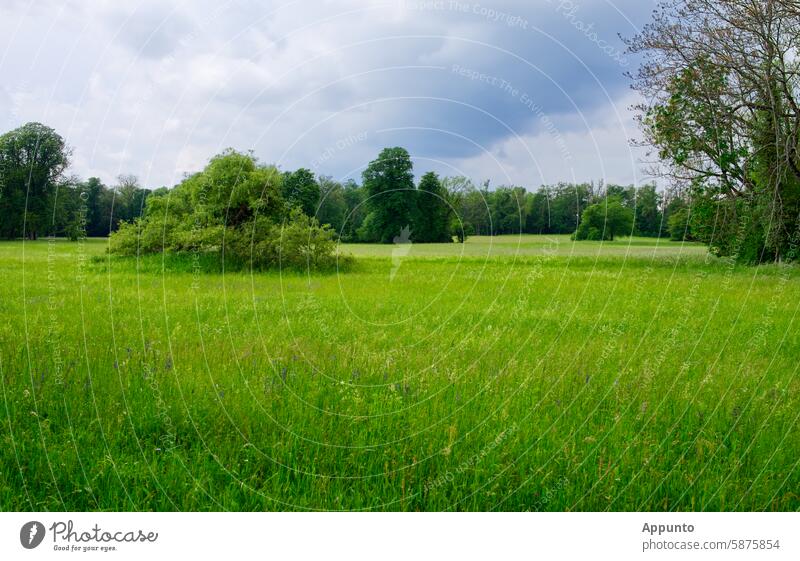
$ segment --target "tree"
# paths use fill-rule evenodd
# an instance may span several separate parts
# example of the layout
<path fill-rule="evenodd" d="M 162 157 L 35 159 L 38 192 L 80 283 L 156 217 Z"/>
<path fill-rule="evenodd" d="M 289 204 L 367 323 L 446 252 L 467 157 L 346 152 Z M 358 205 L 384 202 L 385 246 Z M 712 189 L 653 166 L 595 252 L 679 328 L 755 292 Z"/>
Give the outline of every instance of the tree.
<path fill-rule="evenodd" d="M 490 235 L 491 214 L 490 205 L 491 193 L 488 189 L 488 184 L 482 189 L 477 187 L 469 178 L 461 176 L 443 178 L 442 183 L 454 212 L 450 220 L 451 230 L 461 243 L 470 235 Z"/>
<path fill-rule="evenodd" d="M 145 202 L 150 192 L 141 187 L 138 179 L 135 175 L 129 174 L 122 174 L 117 177 L 117 184 L 109 194 L 111 199 L 109 207 L 110 227 L 112 231 L 117 229 L 120 222 L 125 221 L 130 221 L 141 215 L 145 207 Z"/>
<path fill-rule="evenodd" d="M 293 172 L 285 172 L 283 175 L 281 190 L 285 203 L 289 209 L 297 207 L 301 209 L 307 216 L 315 216 L 320 198 L 320 186 L 315 179 L 314 174 L 311 170 L 304 168 L 300 168 Z"/>
<path fill-rule="evenodd" d="M 86 195 L 83 190 L 83 185 L 74 177 L 62 177 L 56 182 L 54 194 L 48 207 L 49 218 L 47 226 L 49 235 L 56 236 L 64 236 L 74 241 L 86 237 L 88 225 L 88 206 L 86 200 Z"/>
<path fill-rule="evenodd" d="M 331 178 L 331 177 L 321 176 L 318 181 L 321 196 L 319 205 L 316 213 L 316 217 L 320 224 L 329 224 L 340 237 L 341 235 L 348 209 L 342 185 Z"/>
<path fill-rule="evenodd" d="M 550 215 L 550 233 L 559 234 L 573 233 L 578 226 L 582 212 L 594 201 L 593 186 L 585 184 L 570 184 L 560 183 L 554 187 L 550 189 Z"/>
<path fill-rule="evenodd" d="M 106 194 L 108 190 L 99 178 L 95 177 L 91 177 L 80 186 L 81 191 L 85 194 L 84 197 L 87 209 L 86 223 L 86 235 L 92 237 L 107 236 L 110 232 L 110 209 L 106 209 L 104 204 L 107 199 Z"/>
<path fill-rule="evenodd" d="M 491 235 L 492 231 L 491 203 L 491 192 L 485 189 L 475 187 L 465 193 L 463 201 L 463 211 L 462 215 L 464 223 L 464 227 L 468 235 Z"/>
<path fill-rule="evenodd" d="M 623 205 L 619 199 L 614 197 L 600 203 L 592 204 L 583 211 L 580 223 L 574 234 L 574 240 L 606 240 L 613 241 L 615 236 L 625 234 L 629 235 L 632 229 L 634 216 L 633 211 Z"/>
<path fill-rule="evenodd" d="M 417 242 L 452 242 L 452 237 L 450 231 L 450 209 L 447 199 L 447 194 L 439 179 L 438 175 L 434 172 L 428 172 L 421 177 L 416 196 L 416 206 L 412 228 L 412 241 Z"/>
<path fill-rule="evenodd" d="M 367 215 L 366 194 L 365 189 L 357 184 L 354 180 L 351 179 L 344 183 L 342 193 L 346 206 L 346 212 L 340 235 L 340 239 L 346 242 L 350 242 L 359 240 L 359 232 Z"/>
<path fill-rule="evenodd" d="M 320 226 L 318 220 L 304 213 L 297 207 L 292 210 L 286 223 L 281 226 L 278 233 L 271 238 L 272 249 L 281 267 L 289 267 L 297 269 L 312 269 L 329 268 L 336 263 L 336 244 L 333 229 L 326 225 Z"/>
<path fill-rule="evenodd" d="M 69 163 L 70 151 L 63 138 L 51 128 L 39 123 L 33 122 L 0 136 L 0 185 L 2 189 L 0 196 L 0 233 L 3 237 L 12 239 L 24 234 L 29 239 L 35 240 L 52 222 L 53 209 L 56 184 L 61 178 Z"/>
<path fill-rule="evenodd" d="M 643 62 L 635 76 L 634 86 L 649 102 L 639 107 L 639 117 L 646 142 L 655 148 L 666 166 L 656 170 L 676 183 L 692 185 L 691 210 L 692 223 L 714 252 L 748 262 L 795 258 L 794 245 L 800 212 L 800 61 L 796 55 L 800 46 L 800 4 L 795 0 L 671 0 L 664 2 L 643 31 L 628 42 L 631 51 L 642 56 Z M 714 231 L 713 236 L 700 233 Z"/>
<path fill-rule="evenodd" d="M 669 217 L 667 226 L 670 238 L 673 241 L 688 241 L 692 239 L 689 223 L 689 208 L 683 207 L 672 213 Z"/>
<path fill-rule="evenodd" d="M 625 186 L 619 185 L 611 184 L 606 187 L 605 192 L 606 197 L 616 198 L 625 206 L 632 209 L 636 206 L 637 192 L 636 188 L 632 185 Z"/>
<path fill-rule="evenodd" d="M 383 149 L 376 160 L 371 161 L 363 173 L 363 182 L 368 198 L 366 202 L 370 213 L 369 228 L 363 230 L 369 241 L 376 241 L 382 243 L 391 243 L 404 227 L 411 226 L 415 200 L 414 195 L 415 190 L 412 171 L 413 167 L 409 153 L 401 147 Z"/>
<path fill-rule="evenodd" d="M 643 186 L 636 190 L 634 196 L 635 228 L 638 235 L 650 237 L 660 237 L 663 227 L 663 216 L 660 209 L 661 203 L 661 198 L 654 184 L 650 184 Z"/>
<path fill-rule="evenodd" d="M 455 177 L 446 177 L 440 181 L 444 193 L 451 211 L 449 217 L 449 230 L 453 236 L 455 236 L 459 243 L 464 243 L 467 237 L 475 231 L 466 219 L 465 212 L 466 195 L 469 191 L 474 190 L 474 186 L 470 180 L 463 176 L 457 176 Z"/>
<path fill-rule="evenodd" d="M 547 189 L 543 187 L 535 193 L 529 193 L 526 198 L 526 212 L 525 233 L 540 234 L 548 233 L 550 228 L 549 201 Z"/>
<path fill-rule="evenodd" d="M 492 235 L 509 234 L 519 234 L 523 229 L 526 221 L 525 190 L 520 187 L 499 187 L 489 196 L 492 219 Z"/>

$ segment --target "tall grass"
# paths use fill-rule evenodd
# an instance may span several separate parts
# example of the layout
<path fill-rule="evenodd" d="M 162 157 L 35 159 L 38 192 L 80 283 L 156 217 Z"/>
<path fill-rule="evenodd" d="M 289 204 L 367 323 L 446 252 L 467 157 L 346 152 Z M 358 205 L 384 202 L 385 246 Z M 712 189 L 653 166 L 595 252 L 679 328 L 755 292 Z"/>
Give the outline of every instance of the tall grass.
<path fill-rule="evenodd" d="M 797 368 L 800 349 L 798 271 L 786 267 L 740 268 L 707 258 L 701 247 L 633 239 L 604 244 L 527 236 L 472 240 L 467 245 L 415 246 L 406 258 L 393 260 L 392 246 L 343 247 L 358 257 L 355 267 L 343 273 L 216 271 L 177 260 L 106 258 L 102 241 L 0 243 L 0 420 L 0 506 L 5 510 L 223 510 L 348 509 L 435 510 L 797 510 L 800 506 L 800 400 Z"/>

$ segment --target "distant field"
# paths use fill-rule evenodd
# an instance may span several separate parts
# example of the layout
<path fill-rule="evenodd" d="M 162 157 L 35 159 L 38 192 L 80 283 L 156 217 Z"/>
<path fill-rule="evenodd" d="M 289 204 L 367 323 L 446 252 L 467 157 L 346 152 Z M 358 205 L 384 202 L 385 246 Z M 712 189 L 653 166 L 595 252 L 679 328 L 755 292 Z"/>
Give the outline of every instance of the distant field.
<path fill-rule="evenodd" d="M 472 237 L 467 243 L 402 246 L 346 245 L 341 250 L 356 256 L 356 265 L 344 273 L 198 273 L 152 258 L 138 265 L 133 259 L 102 259 L 105 241 L 0 243 L 0 433 L 0 510 L 274 510 L 299 509 L 464 510 L 800 510 L 800 331 L 796 314 L 800 303 L 800 270 L 792 267 L 734 268 L 708 255 L 702 246 L 639 238 L 574 243 L 566 236 Z"/>
<path fill-rule="evenodd" d="M 557 235 L 543 236 L 523 234 L 504 236 L 475 236 L 467 239 L 466 244 L 412 244 L 408 256 L 413 257 L 460 257 L 535 256 L 550 255 L 584 257 L 622 256 L 641 257 L 694 256 L 705 256 L 708 250 L 702 244 L 678 242 L 649 238 L 621 238 L 612 242 L 573 242 L 568 235 Z M 390 257 L 397 245 L 373 244 L 343 244 L 343 250 L 358 256 Z"/>

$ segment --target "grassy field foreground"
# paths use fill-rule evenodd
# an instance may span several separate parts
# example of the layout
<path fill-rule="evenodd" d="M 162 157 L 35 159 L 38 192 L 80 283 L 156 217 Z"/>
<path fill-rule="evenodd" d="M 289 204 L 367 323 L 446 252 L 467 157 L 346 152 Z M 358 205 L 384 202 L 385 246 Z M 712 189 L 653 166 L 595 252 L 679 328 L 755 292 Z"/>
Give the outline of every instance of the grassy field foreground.
<path fill-rule="evenodd" d="M 357 257 L 354 269 L 341 273 L 202 273 L 175 261 L 104 259 L 105 240 L 0 243 L 0 436 L 0 507 L 4 510 L 214 510 L 357 509 L 424 510 L 796 510 L 800 508 L 800 384 L 798 380 L 800 271 L 786 267 L 736 268 L 707 256 L 703 247 L 645 239 L 573 243 L 565 236 L 473 238 L 465 245 L 343 247 Z"/>

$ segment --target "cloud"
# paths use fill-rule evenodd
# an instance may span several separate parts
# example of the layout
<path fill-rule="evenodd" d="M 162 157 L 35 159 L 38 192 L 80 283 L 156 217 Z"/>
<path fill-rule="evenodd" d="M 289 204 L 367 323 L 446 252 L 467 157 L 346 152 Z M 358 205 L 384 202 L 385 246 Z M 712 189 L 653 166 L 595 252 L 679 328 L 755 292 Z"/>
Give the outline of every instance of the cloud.
<path fill-rule="evenodd" d="M 486 153 L 456 161 L 456 167 L 466 175 L 478 179 L 489 179 L 493 185 L 505 184 L 522 185 L 531 188 L 544 184 L 552 184 L 562 181 L 586 182 L 590 181 L 621 184 L 641 184 L 653 180 L 644 171 L 639 162 L 645 155 L 640 149 L 632 147 L 629 141 L 636 133 L 636 125 L 631 116 L 625 109 L 638 99 L 635 95 L 630 94 L 616 102 L 615 110 L 599 109 L 583 115 L 582 119 L 591 124 L 582 129 L 569 123 L 575 117 L 569 116 L 556 120 L 552 127 L 532 133 L 504 139 L 487 147 Z"/>
<path fill-rule="evenodd" d="M 224 2 L 142 2 L 130 7 L 114 2 L 11 2 L 0 8 L 0 33 L 3 121 L 10 128 L 35 119 L 55 127 L 74 149 L 73 172 L 110 181 L 119 173 L 136 173 L 150 187 L 172 184 L 226 146 L 254 150 L 261 159 L 288 168 L 314 165 L 315 171 L 341 177 L 354 175 L 386 145 L 405 145 L 417 158 L 418 171 L 456 167 L 503 182 L 495 157 L 512 180 L 532 188 L 541 181 L 604 176 L 633 179 L 639 171 L 621 147 L 621 139 L 636 129 L 623 132 L 615 121 L 630 122 L 628 81 L 622 74 L 636 63 L 624 57 L 617 34 L 630 35 L 645 21 L 651 5 L 635 0 L 614 3 L 560 0 L 481 2 L 434 0 L 365 3 L 358 1 L 269 3 L 243 0 Z M 574 155 L 566 166 L 554 167 L 565 148 L 553 140 L 556 133 Z M 602 140 L 603 150 L 593 151 L 592 138 Z"/>

